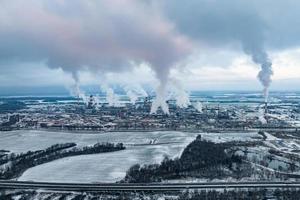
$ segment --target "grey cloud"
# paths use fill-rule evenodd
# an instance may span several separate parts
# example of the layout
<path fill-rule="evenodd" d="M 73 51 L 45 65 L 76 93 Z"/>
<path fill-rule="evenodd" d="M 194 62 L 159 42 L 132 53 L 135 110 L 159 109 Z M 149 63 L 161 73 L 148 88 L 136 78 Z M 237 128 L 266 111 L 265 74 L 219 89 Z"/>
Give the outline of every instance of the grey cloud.
<path fill-rule="evenodd" d="M 163 2 L 163 7 L 167 16 L 175 23 L 181 32 L 210 45 L 214 45 L 218 46 L 236 42 L 243 42 L 245 46 L 250 46 L 254 43 L 263 43 L 267 49 L 277 49 L 288 48 L 300 45 L 300 2 L 296 0 L 251 0 L 247 1 L 233 0 L 200 0 L 178 1 L 167 0 Z"/>
<path fill-rule="evenodd" d="M 150 64 L 156 73 L 158 78 L 163 82 L 167 79 L 170 68 L 182 57 L 186 55 L 190 50 L 190 46 L 186 38 L 174 32 L 173 28 L 169 22 L 160 16 L 158 12 L 146 3 L 140 1 L 130 0 L 123 1 L 119 0 L 113 1 L 106 0 L 100 1 L 93 1 L 67 0 L 63 1 L 53 0 L 48 0 L 34 1 L 35 0 L 22 1 L 18 0 L 14 1 L 4 0 L 0 2 L 3 11 L 0 15 L 0 59 L 2 62 L 17 61 L 21 62 L 26 61 L 46 61 L 49 67 L 60 68 L 73 74 L 75 78 L 78 71 L 85 69 L 102 73 L 124 71 L 128 70 L 132 67 L 132 63 L 136 63 L 145 62 Z"/>
<path fill-rule="evenodd" d="M 239 44 L 245 53 L 251 56 L 253 61 L 261 66 L 261 70 L 258 75 L 258 78 L 264 87 L 264 93 L 267 100 L 268 91 L 273 73 L 272 68 L 272 63 L 267 53 L 268 50 L 279 50 L 283 48 L 290 48 L 295 46 L 299 46 L 300 42 L 299 37 L 295 37 L 295 32 L 300 33 L 299 25 L 300 9 L 300 1 L 284 0 L 273 1 L 269 0 L 253 0 L 249 1 L 231 0 L 224 1 L 218 0 L 204 0 L 174 1 L 168 0 L 163 3 L 163 7 L 166 11 L 166 15 L 176 24 L 180 32 L 188 35 L 203 44 L 208 44 L 212 46 L 222 47 L 231 46 L 238 46 L 232 44 Z"/>

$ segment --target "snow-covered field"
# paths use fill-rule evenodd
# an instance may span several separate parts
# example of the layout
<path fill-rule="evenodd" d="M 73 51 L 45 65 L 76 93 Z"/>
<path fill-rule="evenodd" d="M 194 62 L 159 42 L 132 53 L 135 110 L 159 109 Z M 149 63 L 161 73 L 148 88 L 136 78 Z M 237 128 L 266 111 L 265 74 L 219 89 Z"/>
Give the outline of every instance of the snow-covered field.
<path fill-rule="evenodd" d="M 18 153 L 33 150 L 43 149 L 57 143 L 75 142 L 80 146 L 90 145 L 99 142 L 111 142 L 115 143 L 120 142 L 124 143 L 128 148 L 123 151 L 109 153 L 69 157 L 61 159 L 31 168 L 24 173 L 19 179 L 23 181 L 68 182 L 114 182 L 122 179 L 129 168 L 135 164 L 148 164 L 159 163 L 165 156 L 174 157 L 179 156 L 187 144 L 194 140 L 198 133 L 178 132 L 173 131 L 163 132 L 112 132 L 95 134 L 77 133 L 49 132 L 41 131 L 15 131 L 11 132 L 1 132 L 2 136 L 0 142 L 0 149 L 3 149 Z M 250 140 L 260 136 L 255 132 L 243 132 L 239 133 L 201 133 L 202 138 L 218 142 L 223 142 L 235 140 L 241 141 Z M 149 144 L 149 142 L 155 140 L 157 144 L 153 145 L 139 146 L 134 146 L 131 144 Z"/>
<path fill-rule="evenodd" d="M 165 156 L 174 157 L 179 156 L 186 145 L 196 138 L 197 133 L 177 132 L 112 132 L 95 134 L 77 133 L 50 132 L 38 131 L 15 131 L 13 132 L 1 132 L 2 136 L 0 142 L 0 148 L 8 150 L 18 153 L 33 150 L 43 149 L 57 143 L 75 142 L 80 146 L 90 145 L 99 142 L 109 142 L 116 143 L 121 142 L 128 146 L 126 150 L 118 152 L 70 157 L 61 159 L 32 168 L 26 171 L 20 178 L 20 180 L 71 182 L 113 182 L 119 180 L 124 177 L 126 170 L 131 166 L 138 163 L 142 164 L 159 163 Z M 149 144 L 149 142 L 155 140 L 157 144 L 153 145 L 141 146 L 131 146 L 134 144 Z M 160 143 L 171 143 L 169 144 L 158 144 Z"/>
<path fill-rule="evenodd" d="M 253 141 L 258 140 L 263 137 L 256 132 L 252 131 L 246 132 L 246 131 L 244 132 L 229 132 L 223 133 L 225 132 L 217 133 L 201 133 L 201 137 L 206 140 L 208 140 L 217 143 L 227 142 L 234 141 Z"/>
<path fill-rule="evenodd" d="M 84 146 L 94 144 L 98 142 L 107 142 L 116 143 L 121 142 L 125 144 L 143 144 L 148 143 L 152 140 L 156 139 L 158 143 L 175 142 L 186 143 L 194 139 L 197 134 L 198 133 L 176 132 L 117 132 L 97 133 L 93 134 L 89 133 L 80 133 L 58 132 L 34 131 L 20 130 L 22 131 L 1 132 L 0 149 L 7 150 L 15 153 L 26 152 L 30 150 L 37 150 L 44 149 L 54 144 L 61 143 L 74 142 L 80 146 Z"/>

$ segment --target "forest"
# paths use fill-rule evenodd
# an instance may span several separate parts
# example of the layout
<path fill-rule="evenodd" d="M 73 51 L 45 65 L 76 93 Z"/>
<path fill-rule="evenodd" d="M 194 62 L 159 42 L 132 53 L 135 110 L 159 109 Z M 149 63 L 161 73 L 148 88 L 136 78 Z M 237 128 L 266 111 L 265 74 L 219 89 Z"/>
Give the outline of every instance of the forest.
<path fill-rule="evenodd" d="M 212 142 L 200 139 L 202 138 L 199 135 L 196 139 L 185 148 L 180 158 L 170 159 L 166 157 L 160 164 L 156 164 L 140 166 L 139 164 L 132 166 L 127 172 L 126 177 L 120 182 L 137 183 L 159 182 L 163 180 L 176 179 L 192 176 L 202 178 L 215 178 L 222 177 L 226 176 L 226 170 L 222 170 L 225 168 L 235 171 L 236 175 L 241 170 L 240 167 L 242 164 L 242 158 L 234 153 L 229 153 L 225 151 L 228 147 L 228 144 L 222 143 L 217 144 Z"/>

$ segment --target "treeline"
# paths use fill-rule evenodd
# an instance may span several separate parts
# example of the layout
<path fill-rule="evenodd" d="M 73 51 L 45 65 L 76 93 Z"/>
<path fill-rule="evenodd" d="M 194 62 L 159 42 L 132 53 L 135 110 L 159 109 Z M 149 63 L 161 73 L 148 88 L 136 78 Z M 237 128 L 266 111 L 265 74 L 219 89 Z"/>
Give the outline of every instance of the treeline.
<path fill-rule="evenodd" d="M 225 168 L 232 170 L 239 171 L 238 165 L 243 163 L 241 157 L 236 155 L 224 152 L 228 145 L 226 144 L 217 144 L 209 141 L 201 140 L 201 136 L 199 136 L 185 148 L 180 158 L 172 159 L 166 158 L 159 164 L 146 165 L 142 166 L 138 165 L 139 164 L 133 166 L 128 170 L 126 175 L 122 182 L 137 183 L 154 182 L 158 182 L 162 180 L 182 178 L 191 176 L 195 177 L 204 178 L 217 178 L 226 176 L 226 172 Z"/>
<path fill-rule="evenodd" d="M 65 144 L 57 144 L 50 147 L 44 150 L 34 151 L 28 151 L 27 153 L 15 154 L 11 154 L 4 156 L 0 159 L 0 179 L 9 179 L 19 177 L 23 172 L 29 168 L 52 161 L 58 159 L 66 157 L 73 156 L 89 154 L 95 154 L 100 153 L 117 151 L 125 149 L 122 143 L 115 144 L 107 143 L 102 144 L 98 143 L 92 146 L 88 146 L 80 148 L 76 147 L 76 143 L 67 143 Z"/>

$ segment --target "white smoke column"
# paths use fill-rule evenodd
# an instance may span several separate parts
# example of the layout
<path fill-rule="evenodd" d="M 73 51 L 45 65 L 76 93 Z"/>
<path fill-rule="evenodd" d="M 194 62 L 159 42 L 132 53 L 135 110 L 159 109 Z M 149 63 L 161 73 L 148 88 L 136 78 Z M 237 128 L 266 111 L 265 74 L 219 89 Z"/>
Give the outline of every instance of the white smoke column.
<path fill-rule="evenodd" d="M 125 92 L 126 90 L 126 95 L 129 97 L 130 101 L 133 105 L 135 104 L 139 97 L 147 97 L 148 95 L 146 91 L 140 86 L 139 85 L 131 86 L 127 85 L 129 86 L 124 87 Z"/>
<path fill-rule="evenodd" d="M 128 72 L 142 63 L 146 63 L 152 69 L 161 85 L 157 96 L 165 110 L 165 99 L 162 95 L 171 68 L 178 62 L 187 56 L 192 49 L 193 45 L 188 38 L 177 31 L 172 21 L 166 18 L 162 10 L 156 5 L 149 1 L 131 0 L 108 0 L 94 1 L 76 0 L 76 4 L 72 1 L 50 0 L 37 1 L 33 0 L 22 1 L 0 0 L 0 7 L 3 8 L 0 15 L 0 37 L 0 60 L 6 61 L 16 60 L 20 61 L 41 62 L 46 61 L 47 66 L 51 68 L 61 68 L 64 72 L 75 73 L 83 71 L 102 74 Z M 110 89 L 109 94 L 115 94 Z"/>
<path fill-rule="evenodd" d="M 131 91 L 133 90 L 128 90 L 126 93 L 126 94 L 129 98 L 132 105 L 133 104 L 134 105 L 138 99 L 138 97 L 135 92 Z"/>
<path fill-rule="evenodd" d="M 148 97 L 149 96 L 147 92 L 139 85 L 136 85 L 135 90 L 137 93 L 137 95 L 138 93 L 140 97 Z"/>
<path fill-rule="evenodd" d="M 194 108 L 199 112 L 202 113 L 203 111 L 203 106 L 201 102 L 199 101 L 198 101 L 194 104 Z"/>
<path fill-rule="evenodd" d="M 121 104 L 119 98 L 120 97 L 116 94 L 115 93 L 113 89 L 108 87 L 101 87 L 104 89 L 102 90 L 106 92 L 106 101 L 108 102 L 109 106 L 114 107 L 119 107 Z"/>
<path fill-rule="evenodd" d="M 171 81 L 173 87 L 175 91 L 175 95 L 176 105 L 181 108 L 187 108 L 191 103 L 189 97 L 189 93 L 186 91 L 185 90 L 181 82 L 178 80 L 174 78 Z"/>
<path fill-rule="evenodd" d="M 167 101 L 167 93 L 166 84 L 162 84 L 162 82 L 158 87 L 156 91 L 156 97 L 153 102 L 151 108 L 150 114 L 152 114 L 156 113 L 159 107 L 160 107 L 165 114 L 170 114 L 169 111 L 169 107 L 166 101 Z"/>
<path fill-rule="evenodd" d="M 218 47 L 228 47 L 237 42 L 241 44 L 245 53 L 251 56 L 253 61 L 261 66 L 261 70 L 258 75 L 258 77 L 264 88 L 264 93 L 265 101 L 268 101 L 268 91 L 271 83 L 272 69 L 272 64 L 265 50 L 266 47 L 270 48 L 272 46 L 280 43 L 281 46 L 284 43 L 278 42 L 278 35 L 282 36 L 288 40 L 293 37 L 295 31 L 292 36 L 288 33 L 287 28 L 283 28 L 282 24 L 277 21 L 287 22 L 292 21 L 297 17 L 290 18 L 287 20 L 283 20 L 281 15 L 276 14 L 273 9 L 275 8 L 279 10 L 283 4 L 276 1 L 271 3 L 257 0 L 249 1 L 227 0 L 229 1 L 203 0 L 189 0 L 189 2 L 181 1 L 165 0 L 164 7 L 169 17 L 174 20 L 179 30 L 183 33 L 185 33 L 203 43 Z M 290 6 L 295 7 L 292 3 Z"/>
<path fill-rule="evenodd" d="M 270 85 L 272 81 L 271 76 L 272 78 L 273 72 L 272 67 L 272 63 L 269 58 L 266 52 L 261 50 L 259 50 L 252 53 L 252 59 L 253 61 L 261 66 L 261 69 L 257 76 L 262 85 L 263 85 L 264 89 L 263 88 L 264 100 L 266 102 L 268 102 L 269 90 Z"/>
<path fill-rule="evenodd" d="M 73 73 L 71 74 L 74 81 L 74 83 L 70 86 L 68 88 L 72 96 L 78 97 L 78 98 L 82 99 L 83 102 L 87 105 L 89 100 L 88 95 L 87 97 L 83 91 L 81 91 L 79 84 L 79 77 L 77 73 Z"/>

